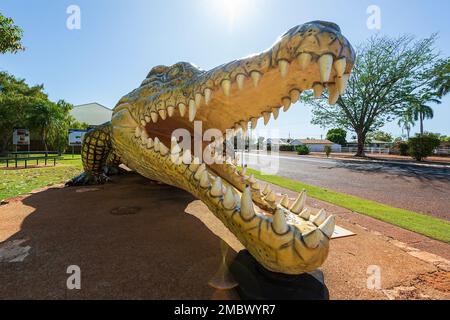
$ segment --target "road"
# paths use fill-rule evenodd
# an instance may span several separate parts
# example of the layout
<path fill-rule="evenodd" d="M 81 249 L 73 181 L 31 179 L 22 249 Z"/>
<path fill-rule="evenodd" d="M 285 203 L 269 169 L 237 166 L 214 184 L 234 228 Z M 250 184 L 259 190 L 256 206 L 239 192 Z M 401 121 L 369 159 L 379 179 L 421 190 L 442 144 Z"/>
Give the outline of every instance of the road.
<path fill-rule="evenodd" d="M 372 200 L 396 207 L 427 214 L 450 221 L 450 171 L 449 167 L 439 166 L 433 167 L 410 164 L 406 163 L 361 161 L 357 160 L 341 160 L 279 154 L 279 167 L 277 175 L 340 192 Z M 258 156 L 261 161 L 274 161 L 273 156 L 250 154 L 246 160 L 250 167 L 257 168 L 254 164 Z"/>

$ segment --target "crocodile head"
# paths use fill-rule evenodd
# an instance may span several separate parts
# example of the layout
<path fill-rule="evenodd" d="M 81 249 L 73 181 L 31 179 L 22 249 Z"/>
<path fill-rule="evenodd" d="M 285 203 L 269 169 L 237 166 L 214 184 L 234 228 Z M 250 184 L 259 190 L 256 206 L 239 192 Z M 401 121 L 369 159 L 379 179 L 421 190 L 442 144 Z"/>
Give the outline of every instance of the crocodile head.
<path fill-rule="evenodd" d="M 269 270 L 289 274 L 297 274 L 313 270 L 321 265 L 327 257 L 330 237 L 334 229 L 334 218 L 322 210 L 316 214 L 305 208 L 305 196 L 303 192 L 292 204 L 286 196 L 279 200 L 268 187 L 262 188 L 252 175 L 248 176 L 244 167 L 240 172 L 233 162 L 219 154 L 208 163 L 204 163 L 194 156 L 197 152 L 191 142 L 195 137 L 195 122 L 200 121 L 203 133 L 209 129 L 216 129 L 225 135 L 228 129 L 246 131 L 249 123 L 254 128 L 261 117 L 266 125 L 272 115 L 276 118 L 281 108 L 286 111 L 299 99 L 303 91 L 312 89 L 317 97 L 321 97 L 324 89 L 328 90 L 330 103 L 334 104 L 344 91 L 355 60 L 355 52 L 336 24 L 319 21 L 314 21 L 293 28 L 287 32 L 269 49 L 259 54 L 225 64 L 208 71 L 203 71 L 188 63 L 183 62 L 170 66 L 157 66 L 152 69 L 140 87 L 123 97 L 116 106 L 112 120 L 112 139 L 115 150 L 126 165 L 146 177 L 185 189 L 203 201 L 210 209 L 236 236 L 257 260 Z M 180 128 L 191 135 L 188 141 L 182 141 L 172 134 Z M 199 145 L 201 155 L 206 154 L 207 142 Z M 216 137 L 216 145 L 221 145 L 224 140 Z"/>

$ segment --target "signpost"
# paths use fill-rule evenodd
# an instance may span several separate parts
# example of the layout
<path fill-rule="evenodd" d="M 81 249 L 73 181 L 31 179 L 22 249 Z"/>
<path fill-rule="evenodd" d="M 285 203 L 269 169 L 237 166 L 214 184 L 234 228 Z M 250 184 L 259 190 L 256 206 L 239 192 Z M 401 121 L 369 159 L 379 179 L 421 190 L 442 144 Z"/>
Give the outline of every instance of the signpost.
<path fill-rule="evenodd" d="M 28 146 L 28 151 L 30 151 L 30 133 L 28 129 L 14 129 L 13 134 L 13 146 L 14 144 L 16 150 L 14 151 L 17 151 L 17 146 Z"/>
<path fill-rule="evenodd" d="M 69 146 L 73 147 L 72 148 L 72 157 L 74 157 L 74 147 L 79 146 L 83 145 L 82 144 L 85 133 L 89 131 L 88 130 L 70 129 L 69 130 Z"/>

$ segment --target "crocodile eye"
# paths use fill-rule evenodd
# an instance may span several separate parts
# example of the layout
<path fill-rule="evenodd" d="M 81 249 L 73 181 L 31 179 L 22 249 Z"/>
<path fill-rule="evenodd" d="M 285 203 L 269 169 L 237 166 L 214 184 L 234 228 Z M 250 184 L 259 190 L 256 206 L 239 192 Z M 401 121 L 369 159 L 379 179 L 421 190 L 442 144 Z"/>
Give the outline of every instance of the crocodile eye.
<path fill-rule="evenodd" d="M 180 71 L 180 69 L 178 68 L 174 68 L 170 70 L 169 70 L 168 74 L 169 78 L 173 78 L 172 79 L 177 77 L 179 75 Z"/>

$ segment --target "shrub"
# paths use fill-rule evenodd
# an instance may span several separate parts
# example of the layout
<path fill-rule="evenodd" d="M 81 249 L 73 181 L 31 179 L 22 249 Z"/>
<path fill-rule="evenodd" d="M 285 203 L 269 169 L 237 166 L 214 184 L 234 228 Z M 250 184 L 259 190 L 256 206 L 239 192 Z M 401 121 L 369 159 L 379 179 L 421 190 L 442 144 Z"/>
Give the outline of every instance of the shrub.
<path fill-rule="evenodd" d="M 425 158 L 433 154 L 434 149 L 440 146 L 440 139 L 435 135 L 426 133 L 422 135 L 419 134 L 414 137 L 409 139 L 408 143 L 409 149 L 409 154 L 418 161 L 422 161 Z"/>
<path fill-rule="evenodd" d="M 296 147 L 297 154 L 302 155 L 308 155 L 310 152 L 309 148 L 305 145 L 300 145 Z"/>
<path fill-rule="evenodd" d="M 331 146 L 326 146 L 325 145 L 324 150 L 328 159 L 329 155 L 330 156 L 332 150 Z"/>
<path fill-rule="evenodd" d="M 295 151 L 295 147 L 291 145 L 280 145 L 279 147 L 279 151 Z"/>
<path fill-rule="evenodd" d="M 404 142 L 400 142 L 398 145 L 399 150 L 400 154 L 400 155 L 404 156 L 408 156 L 409 154 L 408 149 L 409 151 L 409 147 L 408 143 Z"/>

